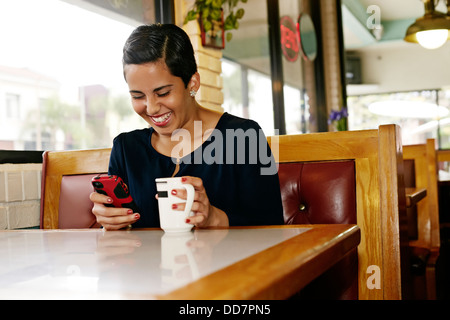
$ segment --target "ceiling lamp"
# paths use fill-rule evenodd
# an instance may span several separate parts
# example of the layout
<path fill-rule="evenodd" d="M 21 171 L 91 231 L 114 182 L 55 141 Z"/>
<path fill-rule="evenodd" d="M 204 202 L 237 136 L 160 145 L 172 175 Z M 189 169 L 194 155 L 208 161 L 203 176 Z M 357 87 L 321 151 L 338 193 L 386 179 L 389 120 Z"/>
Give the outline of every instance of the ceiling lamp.
<path fill-rule="evenodd" d="M 418 43 L 423 47 L 429 49 L 435 49 L 441 47 L 450 37 L 450 0 L 447 0 L 447 14 L 445 14 L 435 10 L 435 3 L 439 3 L 439 0 L 422 0 L 424 3 L 425 11 L 425 15 L 417 19 L 407 30 L 404 40 L 408 42 Z"/>

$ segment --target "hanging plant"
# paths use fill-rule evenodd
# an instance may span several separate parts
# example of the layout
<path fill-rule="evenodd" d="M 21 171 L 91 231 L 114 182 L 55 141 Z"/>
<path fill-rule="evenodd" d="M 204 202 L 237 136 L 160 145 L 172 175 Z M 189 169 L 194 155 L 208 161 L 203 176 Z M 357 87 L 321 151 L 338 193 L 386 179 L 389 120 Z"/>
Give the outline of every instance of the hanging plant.
<path fill-rule="evenodd" d="M 247 0 L 196 0 L 193 8 L 188 12 L 184 22 L 185 24 L 192 20 L 199 19 L 205 32 L 213 31 L 218 25 L 223 26 L 223 28 L 226 33 L 226 40 L 229 41 L 232 39 L 232 33 L 228 32 L 231 30 L 237 30 L 239 27 L 239 21 L 244 15 L 246 11 L 242 8 L 237 8 L 238 2 L 247 3 Z"/>

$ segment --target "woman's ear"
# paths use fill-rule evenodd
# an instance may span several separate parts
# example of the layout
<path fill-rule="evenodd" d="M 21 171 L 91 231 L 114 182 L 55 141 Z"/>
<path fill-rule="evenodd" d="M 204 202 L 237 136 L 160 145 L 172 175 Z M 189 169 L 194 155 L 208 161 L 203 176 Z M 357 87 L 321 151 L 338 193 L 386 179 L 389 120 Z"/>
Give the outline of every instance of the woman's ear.
<path fill-rule="evenodd" d="M 198 72 L 196 72 L 191 78 L 190 83 L 189 81 L 188 87 L 189 91 L 193 91 L 198 92 L 198 91 L 200 88 L 200 76 Z"/>

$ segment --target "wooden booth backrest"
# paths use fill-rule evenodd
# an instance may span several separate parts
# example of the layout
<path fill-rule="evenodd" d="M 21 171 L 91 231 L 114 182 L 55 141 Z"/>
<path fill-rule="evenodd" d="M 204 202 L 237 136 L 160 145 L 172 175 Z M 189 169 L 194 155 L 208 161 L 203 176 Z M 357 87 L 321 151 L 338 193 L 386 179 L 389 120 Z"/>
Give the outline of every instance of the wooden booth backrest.
<path fill-rule="evenodd" d="M 361 241 L 358 247 L 358 298 L 363 300 L 394 299 L 402 299 L 400 236 L 405 237 L 404 231 L 400 232 L 400 220 L 405 221 L 405 192 L 403 178 L 403 164 L 400 128 L 395 125 L 383 125 L 377 130 L 371 130 L 317 133 L 297 135 L 288 135 L 267 137 L 276 161 L 279 165 L 282 173 L 284 164 L 301 163 L 305 166 L 319 162 L 350 162 L 355 169 L 349 171 L 354 177 L 354 181 L 356 208 L 356 223 L 361 230 Z M 319 210 L 314 213 L 317 217 L 310 217 L 310 222 L 320 221 L 329 222 L 330 211 L 343 212 L 339 207 L 328 207 L 324 213 Z M 378 267 L 380 271 L 380 288 L 378 289 L 367 285 L 370 273 Z M 303 184 L 303 190 L 314 189 L 315 182 L 313 178 L 308 184 Z M 351 219 L 342 214 L 343 219 L 341 223 L 352 223 Z M 285 188 L 285 181 L 280 176 L 281 189 Z M 321 193 L 328 191 L 315 188 L 316 192 Z"/>
<path fill-rule="evenodd" d="M 450 162 L 450 150 L 438 150 L 437 153 L 437 161 L 440 162 Z"/>
<path fill-rule="evenodd" d="M 410 240 L 409 245 L 411 250 L 412 264 L 412 274 L 421 276 L 425 272 L 425 286 L 426 290 L 421 290 L 421 286 L 413 287 L 415 296 L 420 299 L 436 299 L 436 263 L 439 256 L 440 244 L 440 234 L 438 184 L 438 174 L 436 144 L 435 139 L 428 139 L 426 144 L 410 145 L 403 146 L 403 156 L 405 163 L 410 162 L 413 171 L 409 174 L 412 178 L 407 177 L 408 173 L 405 170 L 405 176 L 406 186 L 426 190 L 426 196 L 415 204 L 412 208 L 407 208 L 413 212 L 408 212 L 408 218 L 410 226 L 414 227 L 415 233 L 410 233 Z"/>
<path fill-rule="evenodd" d="M 68 151 L 46 151 L 43 155 L 41 198 L 41 219 L 40 226 L 44 229 L 73 229 L 82 228 L 99 227 L 94 216 L 91 211 L 93 206 L 89 196 L 93 189 L 90 182 L 92 177 L 100 173 L 107 173 L 111 149 L 107 148 L 105 149 L 99 149 Z"/>
<path fill-rule="evenodd" d="M 413 179 L 414 187 L 426 189 L 426 196 L 417 203 L 417 229 L 418 235 L 415 243 L 428 248 L 440 246 L 439 223 L 438 179 L 436 151 L 435 139 L 428 139 L 426 144 L 410 145 L 403 146 L 403 158 L 407 161 L 413 161 L 414 175 Z"/>

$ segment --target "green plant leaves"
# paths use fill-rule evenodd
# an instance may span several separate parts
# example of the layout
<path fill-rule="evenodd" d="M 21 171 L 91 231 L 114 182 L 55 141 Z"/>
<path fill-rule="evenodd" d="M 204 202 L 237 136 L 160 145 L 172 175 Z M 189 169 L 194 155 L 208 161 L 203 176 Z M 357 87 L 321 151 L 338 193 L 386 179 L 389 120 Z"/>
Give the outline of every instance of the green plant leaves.
<path fill-rule="evenodd" d="M 236 14 L 236 18 L 238 19 L 242 19 L 243 15 L 244 17 L 245 11 L 245 10 L 241 8 L 237 10 Z"/>
<path fill-rule="evenodd" d="M 247 3 L 247 0 L 196 0 L 194 6 L 187 14 L 184 21 L 185 24 L 196 19 L 201 19 L 205 31 L 210 31 L 217 22 L 221 23 L 223 15 L 224 17 L 225 15 L 223 27 L 225 31 L 236 30 L 238 29 L 240 25 L 238 20 L 243 18 L 245 11 L 243 8 L 236 8 L 239 2 Z M 228 31 L 225 39 L 229 42 L 232 38 L 232 34 Z"/>
<path fill-rule="evenodd" d="M 220 21 L 222 16 L 222 11 L 219 7 L 219 9 L 214 9 L 210 14 L 211 19 L 213 20 Z"/>

